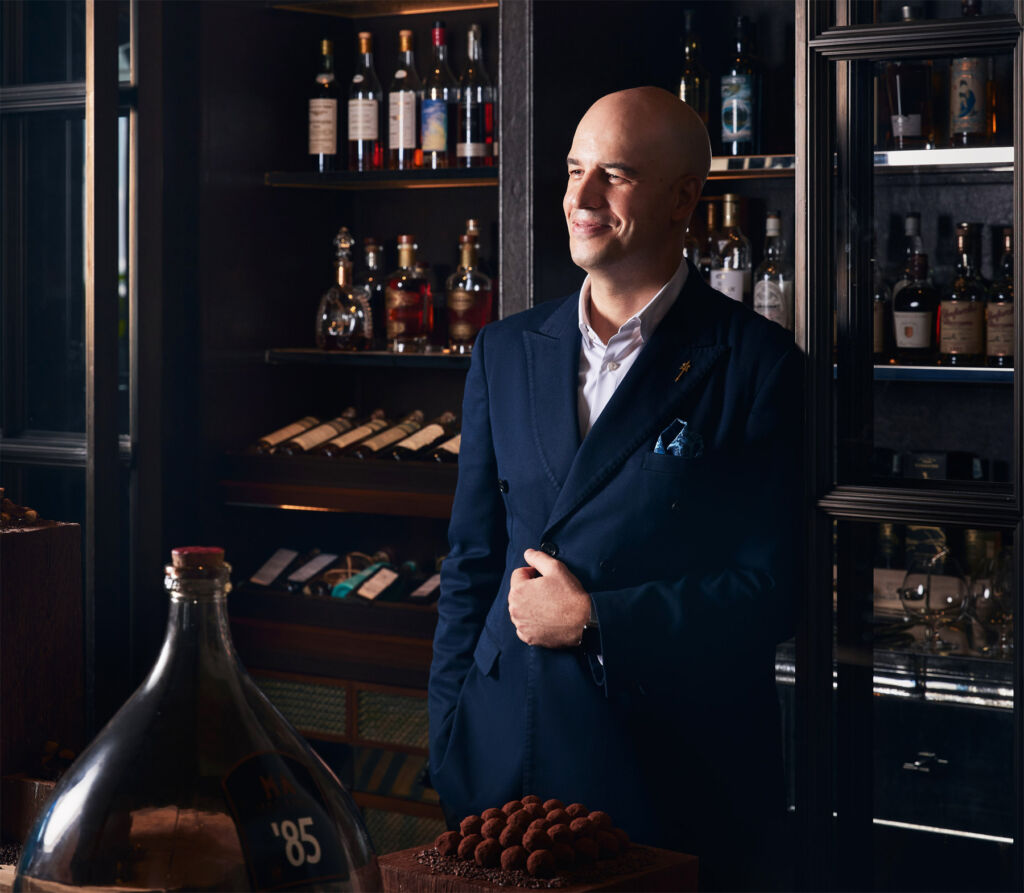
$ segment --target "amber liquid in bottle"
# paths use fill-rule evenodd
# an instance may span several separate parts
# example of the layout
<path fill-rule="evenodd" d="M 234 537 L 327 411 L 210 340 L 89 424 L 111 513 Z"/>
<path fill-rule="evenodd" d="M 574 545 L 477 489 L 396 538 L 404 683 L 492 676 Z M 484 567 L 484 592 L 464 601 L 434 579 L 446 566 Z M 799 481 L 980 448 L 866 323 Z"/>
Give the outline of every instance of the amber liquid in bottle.
<path fill-rule="evenodd" d="M 347 109 L 348 127 L 348 166 L 350 170 L 359 171 L 377 170 L 383 168 L 383 144 L 380 133 L 380 119 L 383 96 L 381 85 L 374 69 L 372 47 L 372 36 L 369 31 L 359 32 L 355 70 L 350 84 Z"/>
<path fill-rule="evenodd" d="M 446 318 L 448 333 L 448 346 L 453 353 L 471 353 L 473 343 L 479 330 L 490 321 L 492 310 L 492 284 L 490 278 L 478 269 L 477 248 L 472 235 L 460 235 L 460 266 L 448 279 L 446 285 Z"/>
<path fill-rule="evenodd" d="M 940 305 L 939 334 L 940 364 L 952 366 L 972 366 L 981 365 L 985 347 L 984 323 L 985 317 L 986 289 L 977 274 L 976 255 L 976 229 L 972 224 L 962 223 L 957 226 L 957 276 Z"/>
<path fill-rule="evenodd" d="M 989 299 L 986 309 L 986 349 L 987 365 L 999 368 L 1013 368 L 1015 339 L 1013 280 L 1013 228 L 1004 228 L 1002 232 L 1003 240 L 1003 250 L 998 277 L 991 287 Z"/>
<path fill-rule="evenodd" d="M 898 362 L 903 365 L 928 365 L 935 363 L 936 341 L 936 322 L 938 307 L 938 296 L 928 281 L 928 262 L 927 255 L 921 253 L 914 255 L 911 265 L 911 281 L 893 299 L 894 338 Z"/>
<path fill-rule="evenodd" d="M 399 31 L 400 51 L 388 93 L 388 168 L 395 170 L 405 170 L 420 166 L 420 146 L 420 100 L 422 95 L 421 82 L 416 72 L 412 45 L 413 35 L 412 30 Z"/>
<path fill-rule="evenodd" d="M 388 277 L 385 294 L 386 316 L 386 329 L 389 349 L 394 352 L 421 352 L 426 345 L 433 326 L 433 297 L 429 279 L 416 270 L 416 247 L 413 235 L 399 235 L 398 240 L 399 268 Z"/>

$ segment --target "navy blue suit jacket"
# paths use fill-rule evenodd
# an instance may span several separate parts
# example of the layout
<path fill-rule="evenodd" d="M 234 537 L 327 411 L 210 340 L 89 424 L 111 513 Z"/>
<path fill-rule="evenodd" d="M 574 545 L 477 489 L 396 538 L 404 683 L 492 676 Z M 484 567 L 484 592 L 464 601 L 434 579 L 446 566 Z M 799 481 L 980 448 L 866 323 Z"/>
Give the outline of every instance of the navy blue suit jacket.
<path fill-rule="evenodd" d="M 444 562 L 429 692 L 431 777 L 449 812 L 460 817 L 529 793 L 607 810 L 636 840 L 699 850 L 708 835 L 740 832 L 749 817 L 781 805 L 780 731 L 774 681 L 774 645 L 789 633 L 799 568 L 802 359 L 790 333 L 709 288 L 691 265 L 685 286 L 584 440 L 579 439 L 577 415 L 578 293 L 487 326 L 478 336 L 465 388 L 458 484 L 450 526 L 450 553 Z M 527 646 L 518 639 L 506 606 L 510 573 L 524 564 L 523 551 L 549 543 L 594 599 L 601 631 L 603 666 L 577 649 L 556 650 Z M 705 454 L 697 459 L 652 453 L 658 434 L 678 416 L 703 436 Z"/>

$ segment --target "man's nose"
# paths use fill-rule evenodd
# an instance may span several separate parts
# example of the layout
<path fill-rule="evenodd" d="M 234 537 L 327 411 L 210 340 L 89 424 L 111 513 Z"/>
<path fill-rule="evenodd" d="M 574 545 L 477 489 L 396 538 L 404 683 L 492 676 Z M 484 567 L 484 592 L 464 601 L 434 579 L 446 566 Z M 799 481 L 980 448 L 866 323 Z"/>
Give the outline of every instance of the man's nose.
<path fill-rule="evenodd" d="M 599 171 L 587 171 L 573 184 L 575 188 L 573 199 L 574 206 L 584 208 L 591 208 L 600 206 L 604 200 Z"/>

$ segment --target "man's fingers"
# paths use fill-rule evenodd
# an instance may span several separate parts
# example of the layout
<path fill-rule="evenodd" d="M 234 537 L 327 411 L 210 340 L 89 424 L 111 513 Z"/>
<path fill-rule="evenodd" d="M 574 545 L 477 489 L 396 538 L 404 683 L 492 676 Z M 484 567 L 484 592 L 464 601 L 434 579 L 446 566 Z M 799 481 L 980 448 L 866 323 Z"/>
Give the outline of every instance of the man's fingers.
<path fill-rule="evenodd" d="M 542 551 L 533 549 L 527 549 L 524 553 L 524 558 L 531 567 L 544 576 L 548 576 L 556 574 L 564 566 L 561 562 Z"/>
<path fill-rule="evenodd" d="M 521 567 L 515 569 L 510 576 L 510 584 L 514 585 L 539 576 L 538 572 L 533 567 Z"/>

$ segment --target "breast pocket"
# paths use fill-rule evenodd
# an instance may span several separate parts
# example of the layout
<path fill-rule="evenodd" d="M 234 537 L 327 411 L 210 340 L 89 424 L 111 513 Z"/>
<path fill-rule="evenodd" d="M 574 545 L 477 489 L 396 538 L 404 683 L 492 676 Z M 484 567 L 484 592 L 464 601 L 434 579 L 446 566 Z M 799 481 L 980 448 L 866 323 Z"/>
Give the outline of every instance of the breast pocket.
<path fill-rule="evenodd" d="M 708 455 L 697 458 L 685 458 L 664 454 L 647 453 L 643 456 L 640 475 L 647 505 L 652 509 L 652 515 L 665 526 L 664 536 L 678 537 L 690 544 L 699 543 L 708 544 L 728 535 L 727 526 L 735 522 L 736 508 L 743 503 L 743 488 L 749 486 L 748 473 L 733 456 L 724 454 Z"/>

